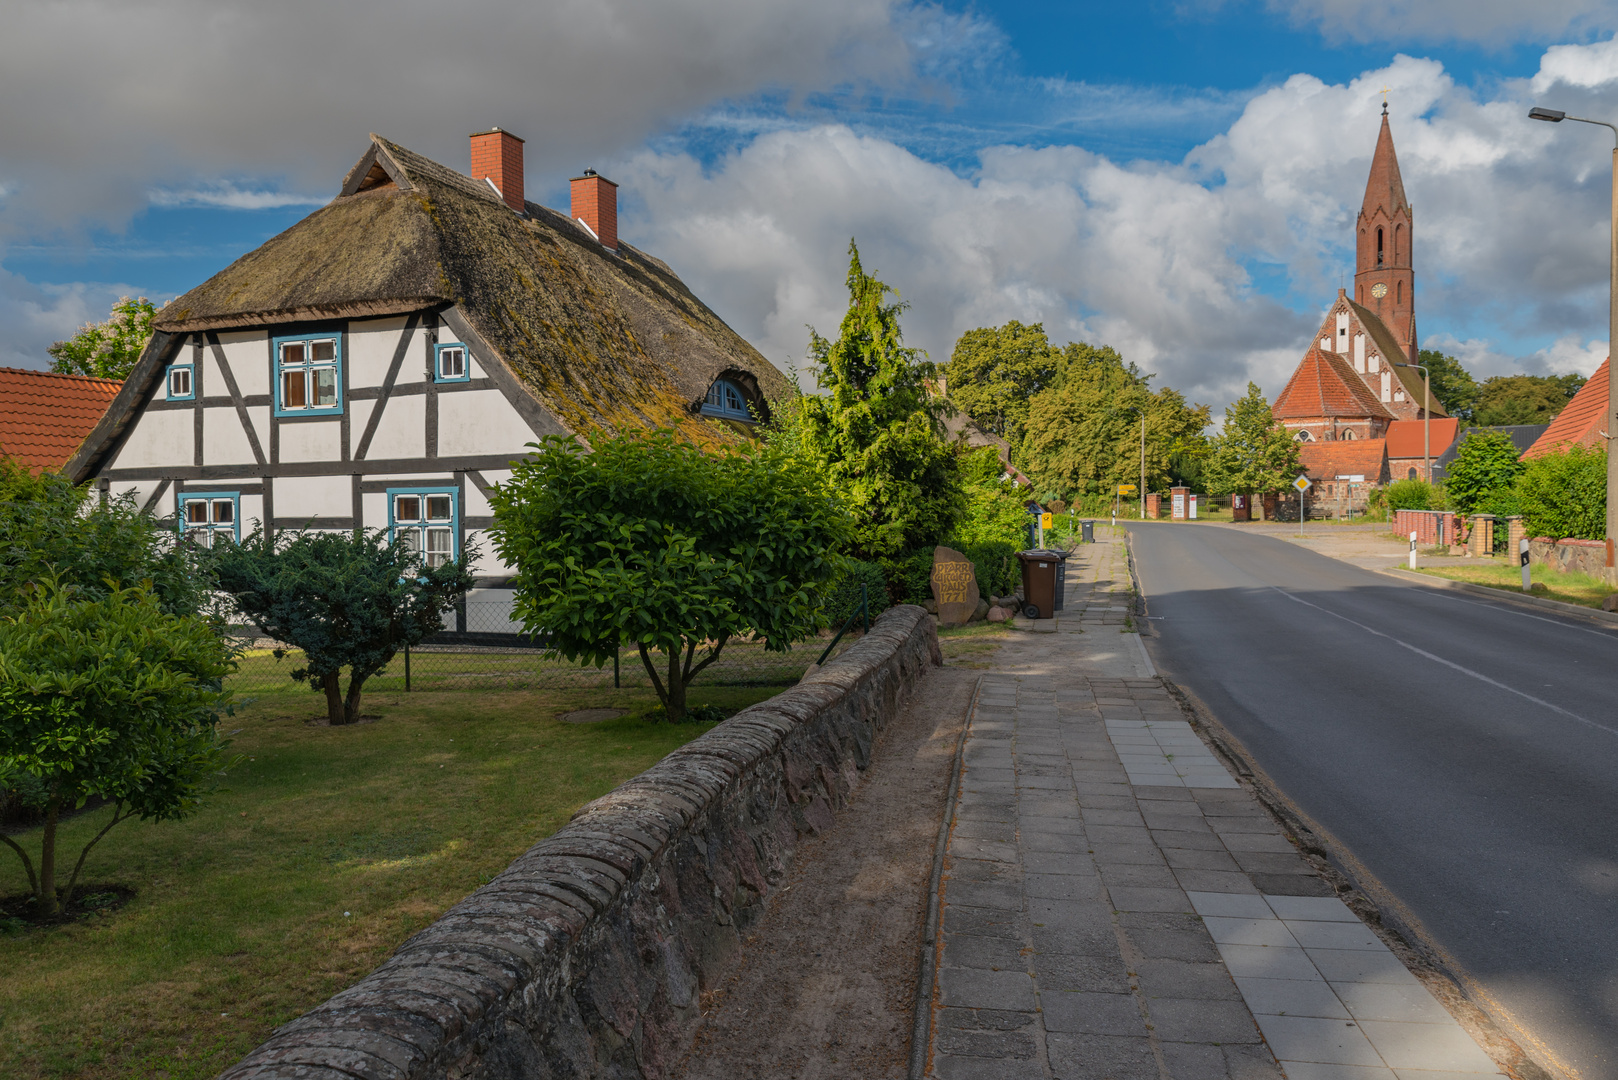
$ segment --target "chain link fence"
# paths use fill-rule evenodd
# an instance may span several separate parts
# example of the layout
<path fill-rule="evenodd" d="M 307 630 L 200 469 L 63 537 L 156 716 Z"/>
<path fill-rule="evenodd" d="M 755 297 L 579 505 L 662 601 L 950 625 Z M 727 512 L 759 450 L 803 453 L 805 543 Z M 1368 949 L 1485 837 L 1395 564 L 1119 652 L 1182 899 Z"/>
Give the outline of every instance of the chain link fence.
<path fill-rule="evenodd" d="M 445 616 L 446 630 L 428 641 L 398 654 L 384 670 L 366 682 L 367 693 L 553 689 L 651 688 L 651 681 L 635 645 L 621 647 L 617 661 L 598 667 L 545 656 L 544 640 L 523 636 L 519 625 L 511 621 L 511 601 L 468 599 L 461 610 Z M 769 652 L 760 641 L 728 640 L 720 655 L 692 681 L 695 686 L 789 686 L 799 681 L 843 625 L 840 621 L 818 636 L 798 643 L 786 652 Z M 304 654 L 288 648 L 280 659 L 273 655 L 278 643 L 256 637 L 251 628 L 242 628 L 241 638 L 248 646 L 226 686 L 240 697 L 260 698 L 274 694 L 311 693 L 307 683 L 294 681 L 290 674 L 304 665 Z M 829 590 L 823 599 L 827 611 L 851 610 L 859 606 L 859 586 Z M 858 617 L 832 655 L 843 652 L 862 631 Z M 656 650 L 649 655 L 661 678 L 667 678 L 668 659 Z M 887 606 L 885 595 L 870 597 L 871 619 Z M 701 662 L 707 650 L 700 648 L 695 662 Z"/>

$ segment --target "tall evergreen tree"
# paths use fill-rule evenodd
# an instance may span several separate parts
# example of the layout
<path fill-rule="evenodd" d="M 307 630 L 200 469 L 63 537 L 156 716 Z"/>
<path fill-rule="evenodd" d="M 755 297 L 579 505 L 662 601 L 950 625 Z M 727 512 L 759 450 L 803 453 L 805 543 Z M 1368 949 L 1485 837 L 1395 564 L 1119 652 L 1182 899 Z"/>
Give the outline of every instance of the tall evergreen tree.
<path fill-rule="evenodd" d="M 1302 471 L 1298 444 L 1284 426 L 1275 420 L 1269 404 L 1258 386 L 1249 381 L 1247 394 L 1227 408 L 1223 429 L 1215 438 L 1204 470 L 1210 494 L 1246 493 L 1276 491 L 1286 486 Z"/>
<path fill-rule="evenodd" d="M 857 519 L 856 548 L 863 557 L 887 556 L 940 543 L 966 510 L 957 456 L 944 437 L 940 402 L 932 399 L 928 387 L 936 370 L 923 351 L 903 345 L 899 316 L 906 307 L 893 289 L 863 270 L 856 244 L 851 240 L 848 276 L 849 306 L 834 342 L 811 330 L 810 352 L 816 377 L 825 394 L 800 398 L 803 448 L 822 463 L 833 487 L 846 499 Z"/>

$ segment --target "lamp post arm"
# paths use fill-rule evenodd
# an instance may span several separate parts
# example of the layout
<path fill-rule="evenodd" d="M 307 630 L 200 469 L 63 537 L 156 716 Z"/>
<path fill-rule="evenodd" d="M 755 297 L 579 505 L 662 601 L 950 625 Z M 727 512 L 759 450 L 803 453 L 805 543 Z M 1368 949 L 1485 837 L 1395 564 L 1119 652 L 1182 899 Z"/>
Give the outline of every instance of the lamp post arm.
<path fill-rule="evenodd" d="M 1569 115 L 1564 119 L 1600 126 L 1606 127 L 1613 131 L 1615 140 L 1615 149 L 1618 149 L 1618 126 L 1611 123 L 1583 118 L 1576 117 Z"/>

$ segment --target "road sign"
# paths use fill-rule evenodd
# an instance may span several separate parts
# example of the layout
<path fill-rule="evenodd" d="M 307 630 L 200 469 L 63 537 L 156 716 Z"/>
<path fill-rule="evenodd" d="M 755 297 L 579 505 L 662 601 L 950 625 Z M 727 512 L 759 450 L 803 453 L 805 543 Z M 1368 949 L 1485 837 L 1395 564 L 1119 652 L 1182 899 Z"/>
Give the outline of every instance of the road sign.
<path fill-rule="evenodd" d="M 1117 486 L 1117 493 L 1120 495 L 1130 495 L 1135 493 L 1137 489 L 1136 485 L 1130 484 L 1122 484 Z"/>
<path fill-rule="evenodd" d="M 1304 475 L 1300 475 L 1293 481 L 1292 486 L 1301 493 L 1306 492 L 1312 485 L 1310 480 Z"/>

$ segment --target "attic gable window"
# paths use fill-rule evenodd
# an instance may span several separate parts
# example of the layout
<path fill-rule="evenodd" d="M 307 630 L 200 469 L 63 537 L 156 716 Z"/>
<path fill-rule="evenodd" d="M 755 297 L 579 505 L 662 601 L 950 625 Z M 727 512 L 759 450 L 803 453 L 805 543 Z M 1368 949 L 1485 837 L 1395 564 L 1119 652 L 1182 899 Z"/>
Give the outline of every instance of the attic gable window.
<path fill-rule="evenodd" d="M 455 488 L 388 489 L 390 537 L 415 554 L 426 567 L 438 567 L 457 558 L 458 519 Z"/>
<path fill-rule="evenodd" d="M 434 381 L 439 382 L 455 382 L 468 381 L 470 377 L 469 361 L 465 345 L 458 343 L 448 343 L 435 346 Z"/>
<path fill-rule="evenodd" d="M 192 364 L 172 365 L 168 373 L 166 399 L 171 400 L 195 400 L 195 391 Z"/>
<path fill-rule="evenodd" d="M 342 408 L 341 391 L 341 352 L 339 338 L 335 335 L 274 338 L 276 369 L 276 411 L 279 416 L 340 414 Z"/>
<path fill-rule="evenodd" d="M 718 379 L 711 385 L 701 410 L 702 414 L 708 416 L 752 422 L 756 419 L 749 409 L 742 391 L 735 383 L 725 379 Z"/>
<path fill-rule="evenodd" d="M 180 531 L 190 541 L 203 548 L 212 548 L 223 542 L 239 542 L 239 527 L 237 510 L 239 495 L 234 492 L 184 492 L 178 498 Z"/>

